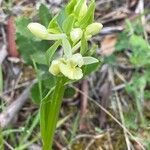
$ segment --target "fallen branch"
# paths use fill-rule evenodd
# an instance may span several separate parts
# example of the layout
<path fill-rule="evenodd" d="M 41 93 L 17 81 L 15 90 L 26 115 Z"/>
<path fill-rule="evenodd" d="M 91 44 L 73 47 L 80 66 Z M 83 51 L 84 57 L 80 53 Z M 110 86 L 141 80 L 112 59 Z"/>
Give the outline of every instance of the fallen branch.
<path fill-rule="evenodd" d="M 16 99 L 18 100 L 16 100 L 9 105 L 0 115 L 0 127 L 3 128 L 7 127 L 7 126 L 12 120 L 16 115 L 25 103 L 27 101 L 29 94 L 30 88 L 32 87 L 33 83 L 23 91 L 23 93 Z"/>
<path fill-rule="evenodd" d="M 6 57 L 7 55 L 6 45 L 3 45 L 2 49 L 0 51 L 0 66 Z"/>
<path fill-rule="evenodd" d="M 117 27 L 104 27 L 101 32 L 100 34 L 103 35 L 109 34 L 116 33 L 120 32 L 124 30 L 124 27 L 120 26 L 115 26 Z"/>

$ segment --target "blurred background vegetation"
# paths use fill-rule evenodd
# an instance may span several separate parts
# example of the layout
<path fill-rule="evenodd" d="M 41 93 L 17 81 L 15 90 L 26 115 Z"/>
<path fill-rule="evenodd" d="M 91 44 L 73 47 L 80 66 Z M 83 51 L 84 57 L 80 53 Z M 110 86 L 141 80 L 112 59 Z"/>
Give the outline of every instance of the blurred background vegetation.
<path fill-rule="evenodd" d="M 70 85 L 66 88 L 59 121 L 58 120 L 57 129 L 54 141 L 54 150 L 128 150 L 150 150 L 150 47 L 149 43 L 150 39 L 150 0 L 96 0 L 96 8 L 95 19 L 104 25 L 102 32 L 92 39 L 88 44 L 95 43 L 98 45 L 97 50 L 97 55 L 101 60 L 101 66 L 95 66 L 96 72 L 85 78 L 77 84 Z M 41 79 L 41 87 L 43 91 L 42 95 L 45 95 L 48 90 L 54 84 L 54 80 L 50 79 L 50 74 L 46 71 L 49 69 L 44 66 L 46 62 L 43 58 L 44 53 L 49 47 L 50 43 L 46 41 L 37 41 L 27 29 L 26 26 L 31 21 L 39 22 L 46 26 L 53 15 L 63 7 L 67 1 L 63 0 L 0 0 L 0 127 L 0 150 L 40 150 L 41 146 L 39 124 L 39 112 L 38 114 L 40 96 L 36 76 Z M 35 60 L 35 65 L 32 65 L 31 57 Z"/>

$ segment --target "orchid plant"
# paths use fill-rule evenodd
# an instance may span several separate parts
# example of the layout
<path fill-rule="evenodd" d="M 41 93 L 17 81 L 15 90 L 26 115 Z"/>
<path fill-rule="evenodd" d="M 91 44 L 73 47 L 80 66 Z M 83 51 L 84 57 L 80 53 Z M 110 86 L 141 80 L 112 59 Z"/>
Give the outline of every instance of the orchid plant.
<path fill-rule="evenodd" d="M 102 28 L 102 24 L 100 23 L 94 22 L 94 18 L 95 4 L 94 0 L 91 0 L 89 6 L 87 6 L 87 0 L 71 0 L 66 7 L 62 9 L 59 13 L 54 16 L 47 27 L 44 26 L 38 23 L 29 23 L 27 27 L 31 32 L 34 35 L 38 38 L 44 40 L 54 41 L 54 44 L 49 48 L 47 58 L 48 63 L 49 67 L 49 72 L 55 77 L 57 81 L 55 85 L 47 94 L 41 101 L 40 108 L 40 118 L 41 134 L 43 145 L 43 150 L 51 150 L 52 148 L 53 140 L 57 122 L 62 101 L 64 93 L 65 87 L 67 84 L 81 79 L 84 77 L 84 73 L 83 68 L 88 65 L 98 63 L 99 61 L 97 58 L 90 56 L 93 55 L 92 50 L 96 48 L 94 45 L 90 50 L 89 48 L 88 42 L 92 37 L 100 32 Z M 53 60 L 52 61 L 52 57 L 58 48 L 59 51 L 61 46 L 63 53 Z"/>

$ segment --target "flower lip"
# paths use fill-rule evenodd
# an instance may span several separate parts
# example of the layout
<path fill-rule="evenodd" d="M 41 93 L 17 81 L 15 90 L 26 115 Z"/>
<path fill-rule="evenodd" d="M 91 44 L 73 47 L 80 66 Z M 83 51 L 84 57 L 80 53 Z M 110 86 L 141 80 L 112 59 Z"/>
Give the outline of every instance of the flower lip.
<path fill-rule="evenodd" d="M 82 70 L 78 67 L 74 67 L 69 64 L 65 64 L 61 63 L 60 66 L 60 70 L 62 74 L 72 80 L 78 80 L 82 78 L 83 76 Z"/>

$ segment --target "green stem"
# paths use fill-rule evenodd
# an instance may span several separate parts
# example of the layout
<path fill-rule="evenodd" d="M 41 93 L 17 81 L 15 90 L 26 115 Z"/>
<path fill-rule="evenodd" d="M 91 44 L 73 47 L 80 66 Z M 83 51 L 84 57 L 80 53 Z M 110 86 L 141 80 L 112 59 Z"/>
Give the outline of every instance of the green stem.
<path fill-rule="evenodd" d="M 62 101 L 62 100 L 64 93 L 64 82 L 65 82 L 63 77 L 59 77 L 57 80 L 56 86 L 54 90 L 51 95 L 46 97 L 47 98 L 43 100 L 41 106 L 41 132 L 43 143 L 43 150 L 52 150 L 53 139 L 54 137 L 56 126 L 58 119 L 60 109 Z"/>

